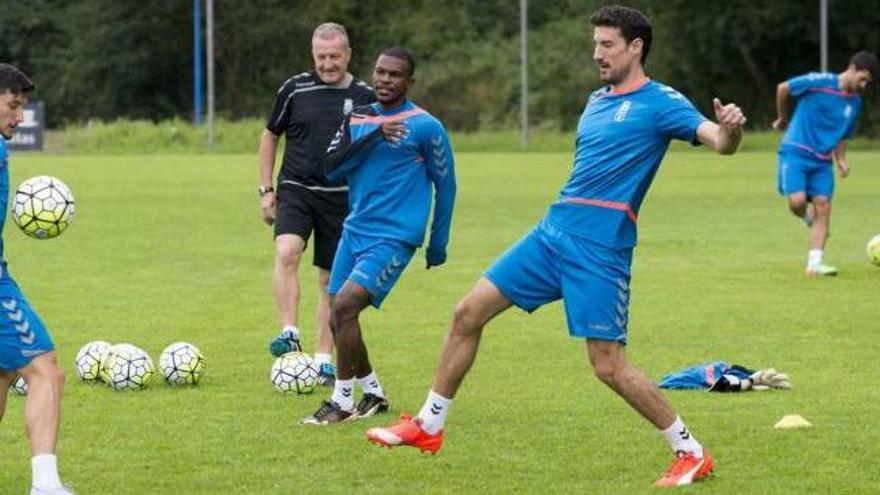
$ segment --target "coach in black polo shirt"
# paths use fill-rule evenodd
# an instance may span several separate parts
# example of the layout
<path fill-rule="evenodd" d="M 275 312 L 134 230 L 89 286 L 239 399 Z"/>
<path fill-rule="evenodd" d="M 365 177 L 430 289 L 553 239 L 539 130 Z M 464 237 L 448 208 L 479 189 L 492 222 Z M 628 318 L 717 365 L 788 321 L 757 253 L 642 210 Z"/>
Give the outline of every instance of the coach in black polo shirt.
<path fill-rule="evenodd" d="M 313 264 L 317 267 L 320 293 L 316 319 L 318 327 L 315 357 L 320 369 L 320 383 L 332 387 L 335 374 L 331 361 L 333 338 L 330 329 L 330 308 L 326 285 L 348 207 L 348 186 L 328 183 L 322 171 L 323 156 L 343 117 L 357 106 L 372 103 L 375 99 L 372 89 L 365 83 L 348 72 L 347 67 L 352 55 L 345 27 L 335 23 L 323 23 L 315 29 L 312 39 L 312 53 L 316 69 L 290 77 L 279 89 L 259 145 L 259 171 L 262 220 L 274 227 L 276 250 L 274 273 L 274 292 L 282 326 L 281 334 L 270 343 L 270 351 L 277 356 L 292 350 L 301 350 L 298 322 L 299 285 L 298 264 L 313 230 L 315 239 Z M 282 134 L 286 139 L 284 157 L 277 181 L 277 188 L 273 187 L 273 174 L 278 141 Z"/>

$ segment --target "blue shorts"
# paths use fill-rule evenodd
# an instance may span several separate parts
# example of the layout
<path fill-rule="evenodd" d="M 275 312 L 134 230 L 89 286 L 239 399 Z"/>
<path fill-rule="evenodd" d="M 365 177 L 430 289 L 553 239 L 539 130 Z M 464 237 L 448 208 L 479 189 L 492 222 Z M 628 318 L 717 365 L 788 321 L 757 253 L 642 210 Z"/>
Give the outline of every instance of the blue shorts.
<path fill-rule="evenodd" d="M 364 288 L 371 296 L 372 306 L 379 308 L 411 259 L 415 251 L 415 247 L 393 240 L 360 235 L 344 229 L 333 262 L 328 287 L 329 296 L 334 296 L 339 293 L 347 280 L 351 280 Z"/>
<path fill-rule="evenodd" d="M 529 312 L 558 299 L 563 299 L 570 336 L 626 343 L 632 254 L 632 248 L 614 250 L 562 231 L 545 218 L 529 233 L 505 252 L 486 272 L 485 276 L 515 305 Z"/>
<path fill-rule="evenodd" d="M 832 162 L 809 157 L 799 153 L 783 149 L 778 152 L 778 190 L 781 195 L 788 196 L 795 193 L 803 192 L 810 198 L 817 196 L 822 196 L 832 199 L 835 183 Z"/>
<path fill-rule="evenodd" d="M 0 370 L 8 372 L 16 371 L 28 365 L 34 357 L 54 350 L 54 346 L 48 332 L 39 318 L 30 305 L 13 279 L 5 274 L 0 279 Z"/>

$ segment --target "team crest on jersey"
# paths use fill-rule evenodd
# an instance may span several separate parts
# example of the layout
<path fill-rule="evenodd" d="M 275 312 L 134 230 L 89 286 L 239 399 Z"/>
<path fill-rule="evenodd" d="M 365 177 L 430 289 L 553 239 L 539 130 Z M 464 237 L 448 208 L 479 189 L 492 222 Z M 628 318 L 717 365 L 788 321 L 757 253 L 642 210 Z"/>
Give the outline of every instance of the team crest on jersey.
<path fill-rule="evenodd" d="M 354 107 L 354 103 L 352 99 L 348 98 L 346 98 L 343 103 L 343 115 L 347 115 L 351 113 L 353 111 Z"/>
<path fill-rule="evenodd" d="M 615 122 L 622 122 L 625 118 L 632 105 L 631 100 L 624 100 L 616 112 L 613 118 Z"/>

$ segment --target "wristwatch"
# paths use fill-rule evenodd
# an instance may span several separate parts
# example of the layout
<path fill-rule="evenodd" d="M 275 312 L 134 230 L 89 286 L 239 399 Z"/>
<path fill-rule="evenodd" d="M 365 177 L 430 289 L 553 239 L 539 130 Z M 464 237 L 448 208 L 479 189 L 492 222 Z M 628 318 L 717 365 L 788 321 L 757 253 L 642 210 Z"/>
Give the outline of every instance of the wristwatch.
<path fill-rule="evenodd" d="M 261 198 L 263 196 L 270 192 L 274 192 L 274 188 L 270 185 L 271 186 L 260 186 L 258 189 L 258 193 Z"/>

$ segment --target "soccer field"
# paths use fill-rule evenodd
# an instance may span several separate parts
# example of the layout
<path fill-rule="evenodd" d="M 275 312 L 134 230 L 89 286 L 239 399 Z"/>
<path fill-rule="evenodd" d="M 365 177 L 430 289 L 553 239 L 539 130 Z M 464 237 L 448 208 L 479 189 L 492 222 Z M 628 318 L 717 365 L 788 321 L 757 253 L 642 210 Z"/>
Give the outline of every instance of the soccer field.
<path fill-rule="evenodd" d="M 8 219 L 4 238 L 11 271 L 52 332 L 67 376 L 59 451 L 61 477 L 82 494 L 483 493 L 646 493 L 671 458 L 664 438 L 591 374 L 583 343 L 568 337 L 562 308 L 557 302 L 530 315 L 512 309 L 487 327 L 477 360 L 450 412 L 445 445 L 437 456 L 379 449 L 363 439 L 366 427 L 391 422 L 401 410 L 416 412 L 425 398 L 453 306 L 497 255 L 531 227 L 555 197 L 570 170 L 570 154 L 513 154 L 463 153 L 456 156 L 459 190 L 447 265 L 426 272 L 421 249 L 380 311 L 367 310 L 363 325 L 373 363 L 393 404 L 391 414 L 356 423 L 323 428 L 297 426 L 330 392 L 322 389 L 309 396 L 282 396 L 269 383 L 268 341 L 278 330 L 270 288 L 273 251 L 270 229 L 259 221 L 255 155 L 71 157 L 12 154 L 12 183 L 44 173 L 64 179 L 77 197 L 77 217 L 69 231 L 54 241 L 25 238 Z M 792 375 L 793 390 L 726 395 L 697 392 L 666 393 L 696 436 L 716 457 L 716 477 L 686 490 L 695 493 L 875 493 L 879 485 L 880 269 L 866 261 L 865 243 L 880 230 L 880 153 L 850 152 L 851 178 L 838 181 L 827 260 L 841 270 L 836 279 L 805 279 L 807 233 L 775 192 L 775 154 L 752 152 L 725 158 L 696 150 L 669 154 L 640 213 L 640 243 L 634 259 L 628 353 L 654 379 L 685 366 L 719 359 L 759 368 L 773 367 Z M 196 388 L 172 389 L 155 380 L 147 391 L 123 393 L 78 382 L 71 362 L 81 344 L 97 339 L 138 344 L 156 360 L 166 344 L 183 339 L 199 346 L 209 362 L 206 376 Z M 0 431 L 0 493 L 26 493 L 30 482 L 30 461 L 23 429 L 24 399 L 10 395 Z M 304 262 L 301 326 L 306 329 L 306 351 L 312 351 L 316 271 Z M 774 430 L 774 422 L 794 412 L 815 424 L 810 430 Z"/>

